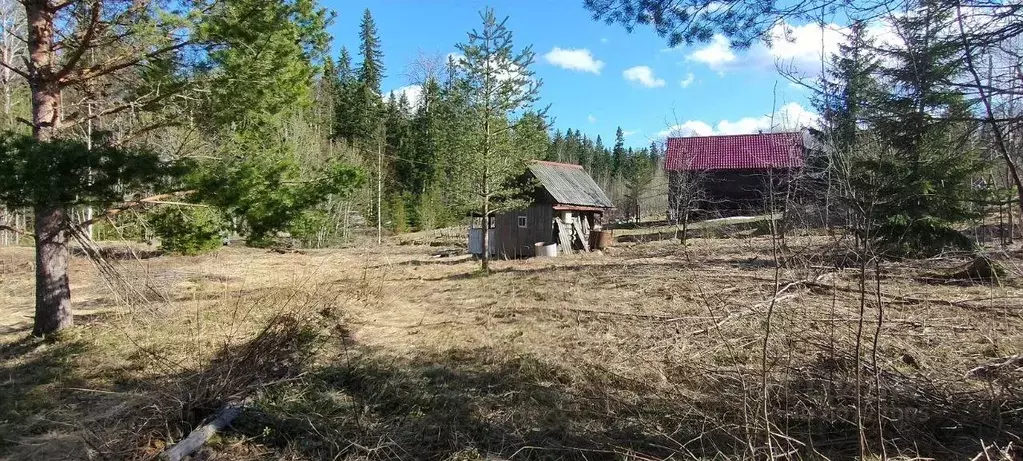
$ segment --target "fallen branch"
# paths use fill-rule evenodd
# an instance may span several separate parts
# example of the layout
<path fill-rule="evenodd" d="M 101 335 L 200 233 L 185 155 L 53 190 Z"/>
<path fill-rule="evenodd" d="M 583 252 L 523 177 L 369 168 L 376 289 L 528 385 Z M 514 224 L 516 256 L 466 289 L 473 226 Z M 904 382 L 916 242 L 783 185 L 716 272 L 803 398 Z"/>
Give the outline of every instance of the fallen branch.
<path fill-rule="evenodd" d="M 767 305 L 773 302 L 778 302 L 787 299 L 796 298 L 798 294 L 792 294 L 781 296 L 785 292 L 794 287 L 811 284 L 815 284 L 830 273 L 825 273 L 816 277 L 814 281 L 808 280 L 799 280 L 788 283 L 777 291 L 773 296 L 759 303 L 752 306 L 747 310 L 734 313 L 725 317 L 715 324 L 710 327 L 695 331 L 689 334 L 696 335 L 706 333 L 713 329 L 718 328 L 729 321 L 742 317 L 751 312 Z M 665 322 L 685 320 L 683 317 L 666 320 Z"/>
<path fill-rule="evenodd" d="M 1018 368 L 1023 367 L 1023 354 L 1016 355 L 1004 358 L 996 362 L 976 367 L 967 372 L 966 378 L 981 379 L 988 379 L 992 377 L 998 372 L 1007 368 Z"/>
<path fill-rule="evenodd" d="M 126 202 L 122 205 L 105 211 L 92 218 L 77 224 L 78 227 L 86 227 L 97 223 L 103 220 L 114 216 L 122 212 L 145 205 L 164 203 L 165 199 L 187 195 L 196 192 L 193 190 L 182 191 L 157 195 L 133 201 Z"/>
<path fill-rule="evenodd" d="M 182 441 L 174 445 L 161 454 L 161 459 L 168 461 L 179 461 L 195 452 L 205 444 L 214 435 L 228 426 L 242 411 L 249 402 L 249 398 L 240 402 L 226 405 L 217 414 L 210 422 L 195 429 Z"/>
<path fill-rule="evenodd" d="M 580 313 L 600 315 L 608 315 L 628 317 L 650 319 L 657 319 L 666 321 L 671 321 L 675 319 L 675 317 L 665 314 L 626 312 L 620 312 L 599 310 L 580 308 L 565 308 L 564 310 Z"/>
<path fill-rule="evenodd" d="M 742 317 L 759 309 L 769 304 L 772 300 L 776 303 L 787 299 L 797 298 L 798 294 L 788 294 L 790 295 L 777 296 L 762 302 L 754 305 L 749 309 L 731 314 L 723 318 L 712 326 L 691 332 L 690 335 L 697 335 L 709 332 L 710 330 L 718 328 L 728 322 Z M 687 319 L 684 317 L 665 320 L 665 322 L 680 321 Z M 783 291 L 782 289 L 779 293 Z"/>
<path fill-rule="evenodd" d="M 980 308 L 969 303 L 973 300 L 962 300 L 958 301 L 941 299 L 933 299 L 896 295 L 885 293 L 881 293 L 881 297 L 888 298 L 886 302 L 898 302 L 912 304 L 942 304 L 965 309 L 976 310 Z M 807 286 L 825 289 L 842 291 L 847 293 L 860 294 L 859 288 L 851 288 L 825 284 L 816 282 L 806 282 Z"/>

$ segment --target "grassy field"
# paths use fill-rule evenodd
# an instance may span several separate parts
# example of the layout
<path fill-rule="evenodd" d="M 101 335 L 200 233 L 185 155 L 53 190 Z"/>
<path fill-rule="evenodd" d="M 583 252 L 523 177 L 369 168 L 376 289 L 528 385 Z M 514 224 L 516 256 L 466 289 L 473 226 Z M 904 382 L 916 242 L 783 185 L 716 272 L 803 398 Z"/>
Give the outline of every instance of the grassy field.
<path fill-rule="evenodd" d="M 866 271 L 867 296 L 860 298 L 860 266 L 820 236 L 788 238 L 784 267 L 775 267 L 771 238 L 695 239 L 686 249 L 671 241 L 619 245 L 601 254 L 495 262 L 493 275 L 483 277 L 468 257 L 432 258 L 438 248 L 424 243 L 282 254 L 254 249 L 226 248 L 210 256 L 133 259 L 115 251 L 105 277 L 87 258 L 75 257 L 71 269 L 77 327 L 57 339 L 28 339 L 32 308 L 32 254 L 29 248 L 0 248 L 0 455 L 12 459 L 151 459 L 229 401 L 246 401 L 249 406 L 231 429 L 205 447 L 202 459 L 670 459 L 758 458 L 853 459 L 865 445 L 873 457 L 970 458 L 986 444 L 1008 445 L 1023 434 L 1023 391 L 1018 363 L 994 366 L 1023 350 L 1023 286 L 1018 280 L 1018 251 L 994 254 L 1009 273 L 993 284 L 942 278 L 964 262 L 955 258 L 882 264 L 879 295 L 873 269 Z"/>

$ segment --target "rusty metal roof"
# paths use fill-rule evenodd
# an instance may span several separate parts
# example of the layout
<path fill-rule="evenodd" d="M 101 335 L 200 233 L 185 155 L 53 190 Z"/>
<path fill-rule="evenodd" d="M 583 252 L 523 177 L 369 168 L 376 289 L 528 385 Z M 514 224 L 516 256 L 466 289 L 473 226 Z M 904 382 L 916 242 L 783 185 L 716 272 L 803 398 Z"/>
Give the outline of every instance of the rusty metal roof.
<path fill-rule="evenodd" d="M 614 208 L 612 202 L 586 171 L 579 165 L 544 161 L 535 161 L 529 165 L 529 169 L 542 185 L 553 197 L 558 204 L 566 205 L 589 206 L 603 208 Z"/>
<path fill-rule="evenodd" d="M 781 168 L 800 168 L 804 166 L 804 141 L 802 132 L 778 132 L 772 133 L 693 137 L 673 137 L 667 139 L 667 154 L 665 162 L 665 169 L 675 171 L 723 170 Z"/>

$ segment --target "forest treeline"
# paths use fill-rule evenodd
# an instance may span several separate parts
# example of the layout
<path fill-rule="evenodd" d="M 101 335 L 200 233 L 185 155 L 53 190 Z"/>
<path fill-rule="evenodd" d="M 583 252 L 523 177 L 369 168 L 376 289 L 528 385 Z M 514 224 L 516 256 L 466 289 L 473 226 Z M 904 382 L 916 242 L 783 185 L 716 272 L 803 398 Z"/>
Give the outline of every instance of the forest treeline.
<path fill-rule="evenodd" d="M 356 154 L 351 158 L 373 177 L 352 208 L 345 211 L 372 220 L 375 215 L 373 198 L 378 167 L 383 186 L 383 220 L 391 231 L 425 230 L 463 224 L 468 213 L 477 208 L 464 196 L 463 173 L 458 161 L 480 149 L 478 142 L 473 142 L 473 111 L 470 92 L 460 74 L 463 56 L 455 52 L 445 57 L 422 54 L 404 70 L 389 70 L 406 74 L 415 93 L 407 91 L 385 93 L 381 87 L 383 47 L 370 11 L 366 9 L 359 30 L 360 45 L 355 58 L 343 47 L 337 59 L 327 58 L 318 81 L 315 105 L 323 118 L 320 123 L 331 130 L 326 141 Z M 601 137 L 590 138 L 578 129 L 551 129 L 552 119 L 543 110 L 532 109 L 511 114 L 495 123 L 510 127 L 505 142 L 515 157 L 524 160 L 537 159 L 581 164 L 623 206 L 623 217 L 631 217 L 636 207 L 628 205 L 650 189 L 661 160 L 657 144 L 637 150 L 627 146 L 623 130 L 619 127 L 612 145 L 605 145 Z M 327 219 L 332 222 L 345 219 L 334 215 Z"/>
<path fill-rule="evenodd" d="M 358 31 L 360 46 L 354 53 L 342 48 L 332 57 L 326 31 L 331 15 L 309 3 L 281 3 L 280 7 L 293 9 L 264 44 L 249 35 L 218 49 L 208 62 L 203 93 L 190 92 L 191 103 L 146 106 L 146 117 L 161 122 L 139 135 L 138 123 L 119 111 L 109 114 L 108 94 L 139 89 L 112 81 L 75 89 L 75 110 L 92 110 L 87 126 L 61 132 L 61 139 L 82 144 L 146 150 L 156 155 L 150 173 L 172 183 L 160 188 L 142 182 L 110 192 L 126 201 L 169 191 L 194 191 L 144 212 L 139 208 L 96 220 L 100 207 L 120 202 L 112 199 L 91 203 L 75 194 L 71 215 L 74 222 L 89 222 L 93 239 L 159 239 L 169 251 L 196 252 L 212 248 L 227 231 L 257 245 L 271 244 L 277 235 L 290 235 L 297 244 L 319 247 L 352 243 L 355 232 L 373 233 L 379 210 L 381 224 L 388 233 L 421 230 L 464 224 L 468 215 L 479 207 L 465 160 L 480 150 L 471 92 L 462 70 L 464 55 L 455 53 L 445 58 L 423 54 L 404 69 L 384 69 L 385 47 L 369 10 L 365 11 Z M 638 150 L 625 146 L 625 135 L 619 127 L 613 145 L 606 146 L 600 136 L 592 139 L 577 129 L 553 130 L 551 117 L 538 107 L 511 111 L 498 122 L 506 127 L 501 147 L 516 160 L 542 159 L 583 164 L 620 205 L 623 219 L 634 215 L 639 198 L 649 194 L 661 163 L 657 145 Z M 23 43 L 7 41 L 3 83 L 6 100 L 2 122 L 7 133 L 29 134 L 30 127 L 18 121 L 32 117 L 28 84 L 16 71 L 26 51 Z M 18 240 L 13 230 L 31 228 L 33 219 L 22 189 L 7 191 L 0 222 L 11 229 L 1 232 L 6 244 Z M 388 72 L 404 74 L 417 91 L 412 101 L 408 92 L 386 92 L 381 84 Z M 3 14 L 9 30 L 24 32 L 25 14 L 8 1 Z M 187 69 L 167 60 L 164 79 Z M 176 175 L 158 162 L 173 163 L 188 174 Z M 98 174 L 82 166 L 68 176 Z M 298 47 L 286 42 L 286 37 L 299 37 Z M 237 27 L 229 16 L 220 27 Z M 272 27 L 270 18 L 258 27 Z M 324 180 L 328 171 L 335 185 Z M 255 50 L 242 52 L 241 44 Z"/>

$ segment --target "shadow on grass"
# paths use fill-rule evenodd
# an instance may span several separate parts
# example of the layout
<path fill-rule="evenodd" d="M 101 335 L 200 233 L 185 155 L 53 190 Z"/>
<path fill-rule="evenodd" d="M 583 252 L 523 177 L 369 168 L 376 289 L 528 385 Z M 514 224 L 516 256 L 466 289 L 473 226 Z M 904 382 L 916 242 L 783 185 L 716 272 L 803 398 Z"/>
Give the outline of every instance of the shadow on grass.
<path fill-rule="evenodd" d="M 506 356 L 494 349 L 463 349 L 440 355 L 411 358 L 362 356 L 327 366 L 301 384 L 267 392 L 257 408 L 235 423 L 237 431 L 284 453 L 316 459 L 356 458 L 375 459 L 728 459 L 765 457 L 758 405 L 759 386 L 743 388 L 735 376 L 724 372 L 708 378 L 688 369 L 667 372 L 675 386 L 659 386 L 598 369 L 568 369 L 530 355 Z M 885 439 L 889 453 L 912 453 L 936 459 L 960 459 L 980 452 L 979 439 L 1004 445 L 1023 424 L 1010 418 L 1018 400 L 953 399 L 954 393 L 888 374 L 881 381 L 892 380 L 885 401 Z M 785 385 L 774 384 L 769 406 L 775 431 L 793 439 L 775 438 L 775 450 L 791 450 L 789 459 L 857 459 L 859 449 L 850 369 L 840 372 L 838 384 L 828 380 L 829 373 L 793 372 Z M 866 434 L 874 452 L 880 452 L 875 429 L 868 426 Z"/>
<path fill-rule="evenodd" d="M 429 260 L 423 260 L 415 259 L 404 262 L 389 264 L 382 264 L 367 266 L 366 269 L 377 269 L 407 266 L 415 267 L 426 266 L 436 266 L 440 265 L 449 266 L 459 265 L 467 263 L 478 263 L 478 260 L 468 255 L 460 255 L 451 257 L 440 257 Z"/>
<path fill-rule="evenodd" d="M 97 313 L 76 316 L 76 328 L 52 339 L 27 338 L 0 347 L 0 459 L 7 455 L 20 459 L 152 459 L 163 450 L 166 441 L 180 440 L 199 424 L 226 404 L 254 395 L 270 383 L 288 380 L 304 371 L 320 338 L 311 327 L 286 314 L 275 317 L 248 340 L 222 346 L 198 367 L 174 363 L 162 354 L 162 347 L 174 347 L 174 344 L 151 346 L 112 344 L 123 339 L 100 335 L 98 326 L 109 323 L 114 313 Z"/>
<path fill-rule="evenodd" d="M 0 346 L 0 424 L 0 458 L 6 454 L 20 452 L 18 439 L 45 434 L 61 427 L 60 422 L 49 419 L 48 414 L 62 405 L 60 384 L 74 377 L 75 357 L 90 352 L 87 343 L 75 337 L 68 336 L 44 339 L 29 337 Z"/>
<path fill-rule="evenodd" d="M 490 270 L 490 276 L 505 274 L 523 276 L 549 274 L 557 272 L 575 272 L 591 270 L 609 273 L 629 273 L 633 271 L 646 270 L 680 271 L 684 268 L 679 262 L 649 263 L 630 263 L 626 261 L 612 263 L 563 265 L 552 265 L 540 267 L 507 267 Z M 453 281 L 474 279 L 487 276 L 477 269 L 470 272 L 458 273 L 446 276 L 430 278 L 422 278 L 423 281 Z"/>
<path fill-rule="evenodd" d="M 442 356 L 414 359 L 364 359 L 323 369 L 303 388 L 283 389 L 266 397 L 262 412 L 251 413 L 237 425 L 244 434 L 312 458 L 329 459 L 339 456 L 363 456 L 375 459 L 478 459 L 494 456 L 533 459 L 607 459 L 641 453 L 662 458 L 675 452 L 664 447 L 676 445 L 670 437 L 658 435 L 649 425 L 656 421 L 670 426 L 669 414 L 659 413 L 655 405 L 624 407 L 609 395 L 577 395 L 569 390 L 574 378 L 560 368 L 527 355 L 500 361 L 495 350 L 458 350 Z M 684 439 L 694 434 L 678 435 Z"/>

